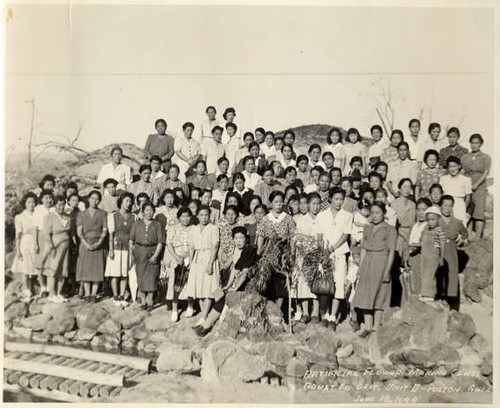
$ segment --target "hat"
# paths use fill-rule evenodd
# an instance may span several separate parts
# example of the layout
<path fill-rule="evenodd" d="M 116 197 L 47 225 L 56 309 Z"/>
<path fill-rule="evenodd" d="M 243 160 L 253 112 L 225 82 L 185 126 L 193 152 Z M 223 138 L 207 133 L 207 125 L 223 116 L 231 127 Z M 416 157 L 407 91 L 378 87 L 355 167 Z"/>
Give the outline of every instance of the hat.
<path fill-rule="evenodd" d="M 435 206 L 430 206 L 432 207 L 427 208 L 425 212 L 425 215 L 430 214 L 435 214 L 441 216 L 441 212 L 439 208 Z"/>
<path fill-rule="evenodd" d="M 118 185 L 118 181 L 112 178 L 109 178 L 105 180 L 103 184 L 104 187 L 107 187 L 108 184 L 114 184 L 116 186 Z"/>

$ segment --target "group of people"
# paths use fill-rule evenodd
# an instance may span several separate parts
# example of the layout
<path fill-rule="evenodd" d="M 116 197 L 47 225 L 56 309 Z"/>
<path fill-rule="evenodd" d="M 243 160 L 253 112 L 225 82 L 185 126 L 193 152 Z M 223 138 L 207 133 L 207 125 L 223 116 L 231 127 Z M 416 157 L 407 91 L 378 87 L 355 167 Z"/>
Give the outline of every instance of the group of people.
<path fill-rule="evenodd" d="M 185 316 L 193 316 L 198 302 L 200 311 L 195 330 L 200 337 L 209 332 L 224 310 L 227 291 L 245 290 L 251 270 L 255 271 L 270 239 L 293 240 L 297 235 L 312 237 L 328 249 L 333 266 L 334 292 L 327 296 L 316 294 L 302 272 L 299 259 L 294 263 L 298 279 L 289 291 L 281 276 L 272 276 L 265 294 L 283 308 L 285 298 L 293 297 L 294 320 L 322 324 L 336 330 L 343 302 L 351 308 L 350 323 L 364 338 L 380 327 L 383 312 L 391 305 L 392 286 L 400 270 L 412 271 L 415 292 L 425 301 L 445 299 L 451 302 L 459 296 L 459 273 L 458 250 L 472 239 L 480 239 L 483 232 L 487 179 L 491 163 L 490 157 L 482 151 L 483 137 L 476 133 L 469 137 L 470 150 L 459 144 L 461 132 L 455 126 L 443 133 L 439 123 L 430 123 L 427 135 L 420 135 L 420 120 L 411 119 L 408 131 L 394 130 L 388 135 L 380 125 L 371 126 L 368 143 L 363 142 L 357 129 L 351 128 L 346 132 L 334 127 L 325 135 L 317 135 L 324 143 L 312 144 L 302 153 L 295 145 L 296 134 L 290 129 L 281 136 L 261 127 L 243 134 L 235 121 L 235 108 L 226 109 L 221 120 L 217 119 L 216 109 L 210 105 L 206 110 L 207 118 L 198 129 L 190 122 L 183 124 L 183 135 L 175 138 L 166 133 L 168 123 L 160 118 L 155 123 L 156 132 L 147 138 L 142 164 L 137 175 L 123 161 L 123 150 L 117 145 L 111 149 L 111 162 L 102 167 L 97 177 L 95 189 L 84 197 L 79 196 L 77 184 L 58 185 L 51 174 L 43 177 L 38 195 L 28 192 L 23 200 L 24 210 L 15 218 L 17 255 L 12 271 L 26 274 L 26 296 L 33 296 L 35 281 L 40 285 L 40 295 L 52 302 L 66 302 L 68 296 L 77 295 L 89 302 L 97 302 L 104 279 L 109 281 L 114 303 L 126 307 L 131 301 L 150 311 L 160 299 L 155 294 L 162 282 L 166 282 L 165 298 L 172 311 L 171 320 L 179 320 L 179 300 L 186 300 Z M 291 254 L 299 258 L 305 254 Z"/>

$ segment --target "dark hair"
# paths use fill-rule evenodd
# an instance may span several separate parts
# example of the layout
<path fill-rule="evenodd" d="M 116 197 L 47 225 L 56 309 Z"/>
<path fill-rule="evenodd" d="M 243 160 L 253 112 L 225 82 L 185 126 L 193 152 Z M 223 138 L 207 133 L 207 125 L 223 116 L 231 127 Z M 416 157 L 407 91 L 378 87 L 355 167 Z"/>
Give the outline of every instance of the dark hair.
<path fill-rule="evenodd" d="M 269 202 L 272 203 L 277 196 L 281 197 L 284 202 L 285 196 L 285 195 L 282 191 L 274 190 L 276 191 L 272 191 L 269 197 Z"/>
<path fill-rule="evenodd" d="M 185 130 L 189 127 L 190 127 L 194 130 L 195 127 L 193 123 L 191 122 L 187 122 L 183 124 L 182 129 Z"/>
<path fill-rule="evenodd" d="M 201 196 L 202 196 L 207 193 L 211 194 L 212 195 L 213 195 L 213 191 L 211 189 L 205 188 L 206 189 L 202 189 L 201 192 Z"/>
<path fill-rule="evenodd" d="M 248 148 L 249 152 L 251 148 L 254 147 L 258 147 L 260 151 L 260 146 L 258 142 L 256 141 L 252 141 L 254 142 L 251 142 Z"/>
<path fill-rule="evenodd" d="M 337 167 L 333 167 L 330 171 L 331 172 L 329 172 L 331 176 L 332 174 L 332 173 L 336 171 L 340 172 L 341 177 L 342 176 L 342 172 L 341 168 Z"/>
<path fill-rule="evenodd" d="M 251 160 L 254 161 L 255 161 L 254 157 L 250 155 L 245 156 L 242 160 L 242 165 L 245 166 L 246 166 L 247 162 Z"/>
<path fill-rule="evenodd" d="M 254 139 L 255 141 L 255 138 L 252 132 L 247 132 L 249 131 L 245 132 L 243 136 L 243 140 L 244 140 L 248 137 L 251 137 L 253 141 Z"/>
<path fill-rule="evenodd" d="M 284 175 L 285 177 L 289 174 L 294 172 L 297 173 L 297 172 L 296 168 L 292 166 L 288 166 L 284 171 Z"/>
<path fill-rule="evenodd" d="M 359 156 L 353 156 L 350 161 L 350 164 L 351 168 L 354 163 L 359 162 L 362 164 L 363 164 L 363 159 Z"/>
<path fill-rule="evenodd" d="M 136 197 L 135 197 L 137 205 L 138 203 L 139 205 L 139 200 L 142 198 L 146 198 L 146 199 L 148 202 L 150 198 L 148 194 L 144 192 L 139 193 Z"/>
<path fill-rule="evenodd" d="M 58 202 L 62 202 L 66 203 L 66 198 L 62 195 L 55 195 L 54 198 L 54 204 L 57 204 Z"/>
<path fill-rule="evenodd" d="M 114 184 L 112 185 L 116 186 L 118 185 L 118 181 L 112 178 L 108 178 L 103 182 L 103 186 L 106 187 L 107 187 L 108 184 Z"/>
<path fill-rule="evenodd" d="M 436 128 L 437 128 L 441 129 L 441 125 L 439 123 L 433 122 L 431 124 L 430 122 L 428 129 L 428 133 L 429 133 Z"/>
<path fill-rule="evenodd" d="M 200 215 L 198 214 L 203 210 L 207 210 L 209 212 L 209 216 L 211 214 L 211 210 L 209 206 L 201 204 L 201 205 L 198 206 L 196 213 L 196 215 Z"/>
<path fill-rule="evenodd" d="M 220 157 L 217 161 L 217 165 L 219 165 L 223 162 L 225 161 L 229 162 L 229 158 L 228 160 L 227 157 L 224 156 Z"/>
<path fill-rule="evenodd" d="M 154 205 L 151 201 L 147 201 L 144 203 L 143 204 L 141 208 L 143 213 L 147 207 L 151 207 L 155 213 L 156 209 Z"/>
<path fill-rule="evenodd" d="M 393 136 L 397 134 L 399 134 L 401 137 L 402 141 L 404 141 L 404 136 L 402 131 L 398 129 L 394 129 L 391 133 L 390 139 L 392 140 Z"/>
<path fill-rule="evenodd" d="M 167 123 L 166 120 L 162 119 L 157 119 L 155 122 L 155 128 L 157 127 L 159 123 L 163 123 L 165 127 L 167 127 Z"/>
<path fill-rule="evenodd" d="M 128 196 L 131 200 L 133 205 L 134 203 L 134 195 L 130 192 L 125 192 L 119 196 L 117 200 L 117 206 L 120 210 L 124 199 Z"/>
<path fill-rule="evenodd" d="M 181 206 L 177 212 L 177 218 L 179 219 L 182 215 L 186 213 L 191 217 L 193 216 L 192 212 L 191 211 L 188 207 L 184 206 Z"/>
<path fill-rule="evenodd" d="M 411 127 L 413 123 L 417 123 L 419 126 L 420 128 L 421 124 L 421 123 L 419 119 L 414 118 L 410 120 L 408 126 L 409 127 Z"/>
<path fill-rule="evenodd" d="M 312 143 L 314 144 L 311 144 L 308 150 L 308 154 L 309 154 L 315 149 L 319 149 L 320 151 L 322 150 L 320 145 L 316 143 Z"/>
<path fill-rule="evenodd" d="M 267 165 L 262 171 L 262 175 L 263 175 L 267 172 L 270 171 L 274 173 L 273 166 L 271 165 Z"/>
<path fill-rule="evenodd" d="M 282 153 L 285 147 L 289 147 L 291 150 L 293 154 L 294 150 L 292 145 L 288 143 L 284 143 L 284 144 L 281 149 L 281 151 Z"/>
<path fill-rule="evenodd" d="M 398 183 L 398 189 L 400 189 L 404 183 L 408 181 L 412 186 L 413 188 L 413 183 L 411 179 L 409 178 L 402 178 Z"/>
<path fill-rule="evenodd" d="M 287 202 L 288 206 L 292 200 L 295 201 L 299 201 L 300 197 L 299 194 L 295 194 L 291 196 L 290 196 L 288 200 L 288 204 Z"/>
<path fill-rule="evenodd" d="M 371 193 L 374 197 L 375 195 L 375 191 L 374 189 L 370 187 L 365 187 L 367 188 L 364 188 L 361 194 L 361 198 L 362 197 L 367 193 Z"/>
<path fill-rule="evenodd" d="M 256 199 L 259 201 L 259 205 L 260 204 L 262 203 L 262 199 L 261 196 L 255 194 L 253 195 L 252 196 L 250 200 L 250 202 Z"/>
<path fill-rule="evenodd" d="M 352 187 L 352 181 L 351 177 L 341 177 L 340 184 L 341 184 L 346 181 L 350 183 Z"/>
<path fill-rule="evenodd" d="M 307 161 L 305 162 L 309 163 L 309 160 L 307 156 L 302 154 L 297 157 L 296 162 L 297 164 L 302 161 Z"/>
<path fill-rule="evenodd" d="M 308 201 L 309 196 L 310 195 L 304 192 L 301 192 L 299 195 L 299 200 L 303 199 L 307 199 Z"/>
<path fill-rule="evenodd" d="M 218 129 L 221 133 L 224 131 L 224 128 L 218 125 L 217 125 L 213 127 L 211 131 L 211 132 L 213 136 Z"/>
<path fill-rule="evenodd" d="M 198 187 L 194 187 L 192 188 L 191 188 L 190 192 L 190 196 L 194 191 L 198 191 L 198 192 L 201 197 L 202 189 Z"/>
<path fill-rule="evenodd" d="M 196 168 L 201 162 L 204 166 L 206 171 L 206 162 L 204 160 L 200 159 L 198 160 L 197 160 L 194 167 Z"/>
<path fill-rule="evenodd" d="M 369 180 L 373 177 L 377 177 L 379 180 L 381 184 L 383 182 L 383 178 L 382 175 L 381 175 L 375 171 L 371 171 L 368 175 L 368 180 Z"/>
<path fill-rule="evenodd" d="M 400 147 L 405 146 L 406 146 L 406 147 L 409 151 L 409 144 L 405 141 L 401 141 L 398 145 L 397 147 L 398 151 Z"/>
<path fill-rule="evenodd" d="M 339 143 L 343 142 L 342 141 L 342 133 L 339 128 L 333 127 L 329 130 L 327 137 L 327 143 L 331 145 L 332 144 L 333 144 L 332 140 L 332 136 L 334 132 L 338 133 L 339 137 Z"/>
<path fill-rule="evenodd" d="M 68 202 L 70 201 L 72 197 L 76 197 L 80 200 L 79 201 L 81 200 L 80 196 L 76 193 L 73 193 L 66 197 L 66 201 Z"/>
<path fill-rule="evenodd" d="M 278 136 L 274 138 L 274 142 L 276 145 L 276 142 L 280 140 L 281 141 L 284 143 L 284 138 L 280 136 Z"/>
<path fill-rule="evenodd" d="M 384 188 L 380 188 L 376 190 L 375 193 L 375 198 L 377 194 L 381 192 L 382 193 L 384 194 L 387 199 L 388 195 L 387 189 L 386 191 Z"/>
<path fill-rule="evenodd" d="M 217 180 L 216 178 L 217 183 L 218 183 L 224 179 L 230 180 L 229 179 L 229 177 L 225 174 L 220 174 L 217 176 Z"/>
<path fill-rule="evenodd" d="M 288 185 L 285 189 L 285 197 L 289 191 L 292 190 L 293 190 L 294 194 L 298 195 L 299 194 L 299 190 L 294 186 L 292 185 Z"/>
<path fill-rule="evenodd" d="M 346 194 L 345 190 L 342 190 L 344 189 L 338 187 L 334 187 L 329 190 L 329 198 L 332 199 L 335 194 L 342 194 L 343 198 L 345 198 Z"/>
<path fill-rule="evenodd" d="M 452 201 L 453 205 L 455 202 L 455 200 L 453 196 L 449 195 L 443 195 L 441 198 L 440 203 L 438 204 L 442 205 L 445 200 L 449 200 Z"/>
<path fill-rule="evenodd" d="M 180 199 L 177 194 L 179 191 L 182 195 L 182 201 L 178 204 L 180 204 L 184 205 L 185 199 L 186 201 L 186 196 L 182 187 L 177 187 L 173 189 L 174 193 L 178 200 L 179 199 Z"/>
<path fill-rule="evenodd" d="M 314 170 L 319 172 L 321 174 L 325 172 L 325 171 L 322 166 L 317 165 L 317 166 L 312 167 L 310 171 L 311 173 Z"/>
<path fill-rule="evenodd" d="M 112 156 L 114 152 L 114 151 L 118 150 L 119 152 L 123 154 L 123 150 L 119 145 L 115 145 L 111 148 L 110 155 L 111 156 Z"/>
<path fill-rule="evenodd" d="M 347 133 L 347 140 L 350 144 L 349 137 L 351 134 L 355 134 L 357 135 L 357 139 L 355 143 L 361 141 L 361 137 L 359 131 L 355 128 L 349 128 L 348 132 Z"/>
<path fill-rule="evenodd" d="M 246 181 L 245 176 L 240 172 L 238 172 L 233 175 L 233 185 L 236 180 L 242 180 L 244 182 Z"/>
<path fill-rule="evenodd" d="M 265 136 L 266 132 L 265 129 L 263 127 L 259 127 L 255 129 L 255 133 L 259 132 L 260 133 L 264 134 Z"/>
<path fill-rule="evenodd" d="M 483 143 L 484 145 L 484 140 L 480 133 L 476 133 L 474 134 L 472 134 L 469 139 L 469 143 L 470 143 L 475 139 L 479 140 L 482 146 Z"/>
<path fill-rule="evenodd" d="M 76 190 L 77 191 L 78 191 L 78 187 L 77 183 L 72 181 L 73 182 L 69 182 L 66 186 L 66 190 L 67 190 L 71 188 Z"/>
<path fill-rule="evenodd" d="M 217 111 L 215 107 L 211 105 L 207 107 L 205 111 L 207 114 L 209 110 L 212 109 L 216 112 L 214 113 L 217 113 Z"/>
<path fill-rule="evenodd" d="M 430 149 L 425 152 L 423 160 L 424 163 L 427 163 L 427 159 L 432 155 L 435 155 L 438 161 L 439 161 L 439 153 L 436 151 L 438 150 Z"/>
<path fill-rule="evenodd" d="M 440 190 L 441 194 L 445 193 L 444 192 L 442 186 L 438 183 L 434 183 L 434 185 L 433 183 L 429 189 L 429 193 L 434 189 L 436 188 Z"/>
<path fill-rule="evenodd" d="M 449 156 L 446 161 L 446 167 L 448 167 L 450 163 L 455 163 L 460 166 L 461 166 L 461 159 L 459 157 L 455 156 L 451 155 L 453 156 Z"/>
<path fill-rule="evenodd" d="M 254 213 L 255 213 L 257 209 L 261 208 L 264 209 L 265 213 L 268 214 L 269 212 L 269 210 L 266 205 L 262 204 L 257 205 L 254 209 Z"/>
<path fill-rule="evenodd" d="M 294 131 L 290 129 L 289 129 L 285 131 L 283 137 L 284 139 L 287 135 L 291 135 L 295 141 L 296 137 L 296 136 Z"/>
<path fill-rule="evenodd" d="M 380 167 L 384 166 L 388 171 L 388 164 L 386 162 L 382 161 L 379 161 L 375 164 L 374 169 L 376 172 Z"/>
<path fill-rule="evenodd" d="M 237 193 L 233 192 L 228 192 L 226 195 L 224 206 L 226 207 L 230 197 L 236 198 L 237 202 L 238 202 L 237 207 L 240 212 L 242 212 L 241 209 L 243 208 L 243 204 L 241 196 Z"/>
<path fill-rule="evenodd" d="M 383 136 L 383 131 L 381 126 L 376 124 L 377 125 L 373 125 L 370 129 L 370 133 L 372 134 L 374 130 L 379 130 L 379 131 Z"/>
<path fill-rule="evenodd" d="M 152 171 L 151 166 L 148 164 L 144 164 L 139 167 L 139 173 L 141 173 L 145 170 L 147 170 Z"/>
<path fill-rule="evenodd" d="M 372 207 L 376 206 L 382 210 L 383 214 L 386 214 L 387 210 L 387 208 L 386 204 L 380 201 L 374 201 L 371 206 Z"/>
<path fill-rule="evenodd" d="M 458 128 L 456 127 L 451 127 L 447 132 L 447 136 L 448 136 L 452 133 L 456 133 L 459 138 L 460 136 L 460 132 Z"/>
<path fill-rule="evenodd" d="M 311 192 L 313 193 L 308 194 L 308 202 L 310 202 L 314 199 L 320 199 L 318 200 L 322 201 L 322 199 L 320 195 L 316 192 Z"/>
<path fill-rule="evenodd" d="M 364 209 L 370 209 L 371 207 L 371 203 L 369 201 L 365 200 L 359 200 L 357 204 L 357 206 L 359 210 Z"/>
<path fill-rule="evenodd" d="M 22 203 L 23 208 L 26 208 L 26 202 L 29 198 L 33 198 L 35 202 L 35 206 L 37 204 L 38 200 L 36 194 L 32 192 L 28 192 L 23 196 Z"/>
<path fill-rule="evenodd" d="M 330 156 L 331 156 L 332 159 L 334 159 L 334 156 L 332 152 L 328 151 L 327 151 L 323 153 L 321 157 L 322 157 L 322 159 L 323 161 L 325 157 Z"/>
<path fill-rule="evenodd" d="M 244 235 L 247 240 L 248 240 L 248 236 L 249 236 L 248 232 L 246 228 L 242 226 L 237 226 L 232 229 L 232 237 L 234 238 L 236 234 L 240 233 Z"/>
<path fill-rule="evenodd" d="M 235 133 L 236 132 L 238 128 L 237 125 L 232 122 L 229 122 L 225 124 L 225 127 L 226 129 L 230 127 L 234 129 Z"/>
<path fill-rule="evenodd" d="M 417 201 L 416 206 L 418 206 L 420 204 L 424 204 L 428 207 L 431 207 L 432 205 L 432 203 L 430 199 L 426 197 L 422 197 Z"/>
<path fill-rule="evenodd" d="M 229 107 L 227 108 L 226 108 L 222 116 L 223 116 L 224 119 L 227 120 L 227 114 L 229 113 L 233 113 L 236 117 L 236 113 L 234 108 L 233 107 Z"/>
<path fill-rule="evenodd" d="M 270 131 L 266 131 L 265 136 L 268 137 L 266 136 L 271 135 L 273 138 L 274 140 L 274 132 Z"/>
<path fill-rule="evenodd" d="M 50 181 L 55 185 L 55 177 L 49 174 L 44 176 L 39 184 L 39 187 L 43 189 L 45 182 Z"/>
<path fill-rule="evenodd" d="M 174 163 L 172 164 L 171 164 L 168 171 L 170 171 L 173 167 L 173 169 L 177 169 L 178 173 L 180 173 L 180 169 L 178 165 Z"/>
<path fill-rule="evenodd" d="M 102 194 L 97 190 L 93 190 L 88 194 L 88 198 L 90 199 L 92 195 L 97 195 L 99 197 L 99 201 L 103 200 L 102 199 Z"/>
<path fill-rule="evenodd" d="M 150 159 L 150 163 L 154 161 L 156 161 L 160 163 L 162 163 L 162 159 L 157 155 L 153 155 Z"/>
<path fill-rule="evenodd" d="M 240 214 L 240 212 L 237 206 L 233 205 L 228 205 L 230 206 L 225 206 L 223 213 L 224 215 L 226 214 L 228 210 L 233 210 L 236 214 L 238 217 Z"/>
<path fill-rule="evenodd" d="M 164 202 L 165 197 L 167 194 L 171 194 L 174 198 L 174 206 L 176 206 L 177 202 L 177 198 L 178 198 L 175 193 L 173 189 L 168 188 L 164 190 L 160 198 L 160 203 L 161 201 L 164 205 L 165 204 L 165 200 Z"/>
<path fill-rule="evenodd" d="M 329 172 L 325 172 L 323 171 L 320 175 L 320 177 L 318 178 L 324 177 L 328 177 L 328 178 L 331 184 L 332 178 Z"/>

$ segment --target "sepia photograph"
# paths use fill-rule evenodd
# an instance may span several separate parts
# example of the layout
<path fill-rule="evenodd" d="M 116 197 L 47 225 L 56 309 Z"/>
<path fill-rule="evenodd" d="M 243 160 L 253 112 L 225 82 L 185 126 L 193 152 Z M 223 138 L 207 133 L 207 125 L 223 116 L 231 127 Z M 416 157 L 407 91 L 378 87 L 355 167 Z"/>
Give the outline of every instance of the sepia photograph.
<path fill-rule="evenodd" d="M 3 53 L 3 267 L 3 403 L 176 404 L 348 404 L 352 406 L 493 406 L 495 128 L 495 2 L 437 1 L 433 4 L 404 1 L 380 5 L 336 1 L 306 4 L 298 2 L 133 3 L 16 1 L 2 5 Z"/>

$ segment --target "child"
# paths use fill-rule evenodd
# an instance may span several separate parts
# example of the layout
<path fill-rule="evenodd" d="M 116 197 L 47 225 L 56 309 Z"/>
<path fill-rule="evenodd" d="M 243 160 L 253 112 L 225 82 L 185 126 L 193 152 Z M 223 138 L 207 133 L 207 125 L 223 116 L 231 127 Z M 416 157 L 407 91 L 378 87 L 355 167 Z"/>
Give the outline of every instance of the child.
<path fill-rule="evenodd" d="M 304 192 L 309 193 L 310 193 L 314 192 L 318 190 L 319 179 L 321 175 L 321 174 L 325 173 L 323 168 L 319 166 L 315 166 L 310 170 L 311 180 L 310 184 L 305 186 Z"/>
<path fill-rule="evenodd" d="M 322 154 L 321 146 L 318 144 L 311 144 L 308 150 L 308 152 L 310 159 L 311 167 L 319 166 L 323 168 L 325 168 L 325 167 L 324 163 L 320 160 L 321 158 L 321 152 Z"/>
<path fill-rule="evenodd" d="M 361 241 L 363 234 L 364 227 L 370 223 L 369 217 L 370 213 L 371 203 L 366 200 L 360 200 L 358 203 L 358 211 L 354 213 L 353 220 L 353 225 L 351 235 L 351 248 L 359 245 Z"/>
<path fill-rule="evenodd" d="M 333 154 L 329 151 L 325 151 L 322 155 L 323 167 L 326 170 L 324 171 L 330 172 L 334 167 L 334 158 Z"/>
<path fill-rule="evenodd" d="M 297 177 L 301 182 L 301 188 L 304 189 L 304 187 L 310 184 L 311 180 L 311 176 L 310 172 L 311 166 L 309 166 L 309 160 L 307 156 L 305 155 L 299 155 L 297 159 Z"/>
<path fill-rule="evenodd" d="M 439 183 L 440 178 L 444 175 L 444 170 L 438 166 L 438 161 L 440 160 L 440 156 L 437 151 L 431 149 L 426 152 L 423 159 L 424 164 L 418 171 L 417 175 L 417 179 L 415 187 L 415 198 L 417 199 L 425 197 L 429 197 L 429 188 L 434 184 Z"/>
<path fill-rule="evenodd" d="M 369 148 L 368 152 L 368 156 L 369 164 L 370 168 L 373 168 L 378 161 L 380 161 L 383 151 L 388 147 L 390 143 L 388 138 L 383 136 L 383 131 L 381 125 L 374 125 L 370 128 L 370 132 L 373 142 L 373 143 Z"/>
<path fill-rule="evenodd" d="M 451 195 L 455 200 L 455 204 L 453 210 L 454 217 L 462 221 L 465 227 L 466 226 L 469 218 L 466 210 L 470 202 L 472 191 L 472 183 L 470 178 L 461 174 L 460 173 L 462 167 L 460 158 L 453 156 L 449 156 L 446 162 L 448 174 L 441 177 L 439 182 L 443 189 L 444 194 Z"/>
<path fill-rule="evenodd" d="M 439 225 L 441 217 L 441 213 L 439 209 L 431 206 L 425 211 L 426 221 L 426 226 L 421 235 L 421 250 L 422 254 L 421 261 L 422 284 L 421 291 L 421 300 L 426 301 L 434 301 L 436 293 L 436 273 L 439 266 L 443 266 L 444 248 L 444 233 L 442 229 Z"/>
<path fill-rule="evenodd" d="M 329 132 L 327 137 L 327 141 L 328 145 L 325 147 L 325 151 L 329 151 L 333 154 L 334 158 L 334 166 L 341 169 L 345 169 L 346 157 L 344 146 L 342 143 L 342 134 L 339 128 L 331 128 Z"/>
<path fill-rule="evenodd" d="M 358 130 L 355 128 L 350 128 L 347 133 L 347 142 L 344 146 L 346 157 L 343 173 L 347 174 L 350 170 L 349 166 L 351 159 L 355 156 L 360 156 L 364 165 L 362 173 L 363 175 L 366 171 L 366 164 L 367 160 L 366 158 L 367 154 L 367 150 L 366 146 L 361 143 L 361 137 Z"/>
<path fill-rule="evenodd" d="M 213 179 L 206 174 L 206 164 L 204 160 L 198 160 L 195 167 L 196 174 L 192 176 L 188 177 L 186 184 L 187 184 L 189 189 L 192 189 L 193 187 L 197 187 L 201 189 L 214 189 Z"/>
<path fill-rule="evenodd" d="M 441 167 L 445 167 L 448 157 L 454 156 L 460 158 L 468 153 L 468 149 L 458 144 L 458 141 L 460 137 L 460 130 L 456 127 L 452 127 L 447 131 L 447 136 L 449 145 L 441 149 L 439 153 L 439 163 Z"/>

